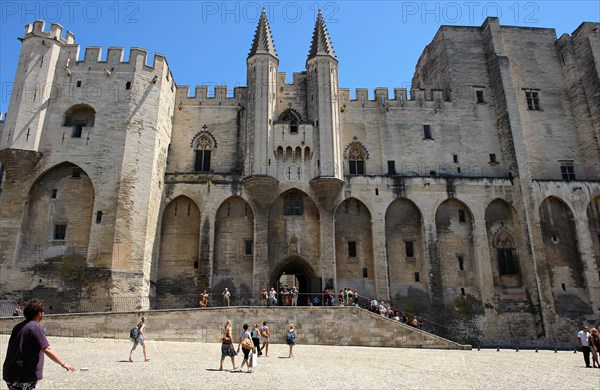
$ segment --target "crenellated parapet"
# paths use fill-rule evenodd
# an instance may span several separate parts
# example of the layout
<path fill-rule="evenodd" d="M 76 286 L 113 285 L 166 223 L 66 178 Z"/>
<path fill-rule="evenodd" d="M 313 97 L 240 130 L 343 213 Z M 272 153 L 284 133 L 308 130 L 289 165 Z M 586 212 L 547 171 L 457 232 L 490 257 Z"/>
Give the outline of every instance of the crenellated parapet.
<path fill-rule="evenodd" d="M 410 97 L 408 94 L 409 91 L 405 88 L 393 88 L 393 97 L 390 97 L 390 93 L 388 88 L 379 87 L 371 91 L 365 88 L 355 88 L 355 99 L 350 98 L 350 88 L 340 88 L 339 92 L 340 112 L 348 108 L 384 108 L 387 110 L 394 108 L 438 108 L 445 104 L 450 104 L 453 102 L 446 97 L 444 97 L 442 89 L 432 89 L 428 90 L 420 89 L 414 89 L 410 91 Z"/>
<path fill-rule="evenodd" d="M 62 36 L 63 28 L 60 24 L 56 23 L 52 23 L 49 31 L 44 31 L 45 21 L 41 20 L 37 20 L 32 24 L 27 24 L 25 27 L 25 32 L 24 37 L 20 40 L 24 40 L 34 36 L 56 40 L 62 44 L 75 44 L 75 37 L 73 33 L 67 30 L 65 37 Z"/>
<path fill-rule="evenodd" d="M 67 30 L 66 37 L 62 37 L 63 27 L 56 23 L 52 23 L 49 32 L 44 31 L 45 21 L 37 21 L 32 24 L 28 24 L 25 29 L 25 35 L 20 41 L 24 42 L 34 37 L 52 39 L 60 44 L 61 50 L 57 63 L 59 67 L 64 68 L 69 77 L 75 72 L 79 71 L 94 72 L 103 72 L 107 78 L 114 72 L 133 72 L 140 71 L 152 73 L 158 73 L 164 77 L 166 81 L 171 83 L 174 89 L 175 84 L 165 56 L 159 53 L 154 54 L 152 63 L 148 64 L 148 51 L 141 48 L 130 48 L 128 60 L 124 60 L 125 49 L 121 47 L 109 47 L 104 58 L 102 48 L 97 46 L 90 46 L 85 48 L 81 57 L 82 48 L 76 43 L 74 34 Z"/>
<path fill-rule="evenodd" d="M 176 87 L 176 106 L 180 109 L 189 106 L 193 107 L 206 106 L 241 107 L 245 106 L 247 94 L 246 87 L 233 87 L 233 96 L 229 96 L 228 91 L 228 87 L 220 85 L 209 88 L 209 86 L 196 86 L 192 89 L 186 85 Z"/>

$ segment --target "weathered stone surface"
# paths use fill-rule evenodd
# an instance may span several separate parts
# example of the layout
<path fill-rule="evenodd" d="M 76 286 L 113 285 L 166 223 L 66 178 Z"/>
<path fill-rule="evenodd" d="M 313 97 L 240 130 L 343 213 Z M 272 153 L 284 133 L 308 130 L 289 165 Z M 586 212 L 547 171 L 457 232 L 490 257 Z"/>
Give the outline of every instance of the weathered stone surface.
<path fill-rule="evenodd" d="M 257 33 L 261 44 L 247 59 L 247 86 L 233 89 L 177 86 L 164 56 L 155 55 L 150 66 L 144 49 L 131 49 L 128 62 L 123 62 L 123 48 L 109 48 L 105 63 L 99 47 L 78 48 L 71 33 L 62 39 L 55 23 L 48 33 L 40 20 L 27 28 L 14 84 L 26 86 L 13 92 L 7 117 L 0 125 L 0 299 L 15 301 L 38 295 L 66 311 L 83 310 L 91 299 L 113 309 L 194 306 L 202 289 L 218 295 L 227 286 L 239 301 L 257 299 L 261 289 L 298 283 L 304 301 L 327 288 L 335 292 L 347 286 L 365 299 L 376 298 L 435 321 L 479 343 L 528 339 L 538 342 L 569 344 L 570 336 L 582 323 L 600 321 L 600 71 L 598 67 L 598 23 L 584 23 L 572 34 L 557 38 L 553 29 L 501 26 L 497 18 L 487 18 L 480 27 L 442 26 L 418 60 L 409 97 L 406 89 L 377 88 L 371 100 L 367 89 L 358 88 L 352 100 L 348 89 L 338 88 L 338 70 L 345 63 L 328 51 L 332 42 L 321 19 L 317 24 L 318 40 L 303 72 L 295 73 L 289 85 L 272 45 L 268 20 L 263 16 Z"/>

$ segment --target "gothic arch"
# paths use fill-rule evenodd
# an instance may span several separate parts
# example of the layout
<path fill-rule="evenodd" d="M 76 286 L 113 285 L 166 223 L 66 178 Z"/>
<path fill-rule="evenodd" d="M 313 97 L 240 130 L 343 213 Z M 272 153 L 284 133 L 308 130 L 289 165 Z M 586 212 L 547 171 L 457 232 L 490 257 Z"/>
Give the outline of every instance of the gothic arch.
<path fill-rule="evenodd" d="M 390 281 L 390 295 L 392 299 L 401 309 L 413 312 L 421 312 L 428 306 L 429 298 L 426 283 L 427 277 L 424 250 L 424 242 L 423 223 L 421 211 L 411 200 L 404 198 L 398 198 L 389 205 L 386 211 L 385 218 L 386 250 Z"/>
<path fill-rule="evenodd" d="M 467 206 L 459 200 L 452 198 L 444 201 L 438 206 L 435 216 L 438 244 L 438 249 L 442 279 L 446 302 L 450 303 L 458 297 L 471 295 L 480 300 L 480 292 L 477 282 L 478 266 L 475 262 L 475 258 L 473 242 L 473 217 Z"/>
<path fill-rule="evenodd" d="M 494 283 L 495 286 L 507 288 L 512 287 L 523 287 L 522 274 L 519 257 L 521 243 L 517 240 L 519 224 L 517 213 L 511 205 L 501 198 L 497 198 L 488 204 L 485 213 L 486 231 Z"/>
<path fill-rule="evenodd" d="M 215 137 L 209 130 L 203 130 L 195 134 L 191 141 L 190 146 L 194 150 L 205 148 L 208 146 L 212 149 L 217 149 L 217 142 Z"/>
<path fill-rule="evenodd" d="M 344 154 L 343 154 L 345 159 L 349 159 L 353 155 L 360 155 L 365 160 L 369 159 L 369 153 L 366 147 L 354 137 L 354 140 L 347 145 L 344 150 Z"/>
<path fill-rule="evenodd" d="M 283 111 L 280 115 L 278 119 L 278 121 L 283 122 L 295 122 L 298 124 L 302 123 L 302 118 L 298 111 L 292 108 L 287 108 L 287 109 Z"/>
<path fill-rule="evenodd" d="M 94 186 L 86 171 L 77 165 L 70 162 L 63 162 L 48 169 L 35 180 L 27 194 L 21 226 L 21 238 L 16 259 L 18 267 L 32 269 L 35 277 L 47 292 L 52 291 L 67 294 L 74 298 L 81 294 L 83 288 L 85 267 L 95 259 L 87 258 L 95 253 L 89 246 L 95 200 Z"/>
<path fill-rule="evenodd" d="M 542 237 L 544 244 L 544 251 L 549 274 L 550 274 L 552 288 L 565 290 L 570 287 L 577 288 L 581 288 L 585 285 L 583 273 L 583 266 L 578 247 L 577 234 L 574 222 L 574 217 L 572 211 L 566 203 L 558 197 L 550 196 L 545 199 L 540 205 L 540 227 L 542 231 Z"/>
<path fill-rule="evenodd" d="M 298 282 L 297 288 L 301 294 L 319 293 L 322 291 L 310 291 L 315 289 L 311 284 L 311 280 L 317 279 L 318 275 L 313 265 L 303 256 L 296 254 L 290 254 L 274 266 L 269 279 L 269 287 L 274 287 L 279 292 L 281 288 L 279 281 L 283 275 L 293 275 L 295 280 Z M 299 299 L 299 305 L 303 306 L 305 301 L 302 299 Z"/>
<path fill-rule="evenodd" d="M 194 171 L 207 172 L 211 170 L 211 162 L 212 156 L 217 144 L 213 135 L 207 131 L 202 131 L 195 136 L 192 140 L 192 147 L 194 154 Z"/>
<path fill-rule="evenodd" d="M 321 248 L 320 239 L 320 212 L 316 202 L 304 192 L 296 188 L 291 188 L 278 196 L 272 203 L 269 211 L 268 242 L 269 263 L 271 267 L 290 256 L 300 256 L 318 270 L 320 260 Z"/>
<path fill-rule="evenodd" d="M 248 294 L 252 292 L 253 282 L 254 234 L 254 213 L 249 203 L 239 196 L 231 196 L 223 201 L 216 212 L 215 219 L 213 274 L 213 291 L 222 291 L 226 286 L 234 294 Z"/>
<path fill-rule="evenodd" d="M 90 127 L 94 126 L 95 120 L 96 112 L 93 107 L 86 104 L 77 104 L 70 107 L 65 113 L 63 117 L 63 126 L 85 126 Z"/>
<path fill-rule="evenodd" d="M 158 307 L 194 307 L 198 296 L 197 276 L 200 268 L 199 249 L 199 244 L 201 213 L 199 208 L 193 200 L 184 195 L 180 195 L 167 205 L 162 215 L 159 254 L 155 275 L 156 283 L 156 303 Z"/>
<path fill-rule="evenodd" d="M 344 159 L 348 161 L 348 173 L 352 175 L 356 174 L 361 175 L 366 173 L 366 161 L 369 157 L 368 151 L 366 149 L 361 143 L 357 141 L 352 141 L 346 148 L 344 154 Z"/>
<path fill-rule="evenodd" d="M 339 204 L 335 212 L 335 243 L 336 265 L 336 276 L 338 289 L 349 287 L 352 291 L 356 289 L 366 296 L 376 297 L 375 278 L 375 266 L 374 266 L 371 213 L 364 203 L 356 198 L 348 198 Z"/>

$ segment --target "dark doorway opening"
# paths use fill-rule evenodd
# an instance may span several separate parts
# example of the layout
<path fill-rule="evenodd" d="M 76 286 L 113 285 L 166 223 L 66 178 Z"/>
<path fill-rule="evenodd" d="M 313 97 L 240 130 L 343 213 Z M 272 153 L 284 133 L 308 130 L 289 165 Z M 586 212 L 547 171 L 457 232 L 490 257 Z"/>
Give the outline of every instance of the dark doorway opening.
<path fill-rule="evenodd" d="M 281 305 L 285 303 L 280 294 L 280 293 L 285 286 L 288 290 L 295 286 L 299 289 L 298 306 L 307 306 L 307 298 L 312 300 L 314 296 L 321 293 L 321 278 L 317 277 L 315 272 L 311 265 L 305 260 L 299 257 L 289 257 L 276 266 L 271 275 L 271 287 L 274 287 L 278 294 L 278 304 Z"/>

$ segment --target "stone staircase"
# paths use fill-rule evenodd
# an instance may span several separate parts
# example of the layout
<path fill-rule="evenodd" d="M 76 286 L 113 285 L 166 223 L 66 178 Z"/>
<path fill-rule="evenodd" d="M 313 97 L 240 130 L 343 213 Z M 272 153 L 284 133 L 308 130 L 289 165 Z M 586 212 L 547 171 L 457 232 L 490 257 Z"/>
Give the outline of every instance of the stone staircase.
<path fill-rule="evenodd" d="M 153 310 L 149 311 L 46 315 L 42 323 L 49 336 L 128 339 L 129 329 L 136 324 L 141 316 L 147 316 L 147 339 L 152 340 L 177 341 L 190 341 L 212 343 L 220 342 L 222 328 L 228 318 L 233 321 L 234 335 L 239 334 L 244 323 L 248 324 L 251 329 L 255 323 L 266 321 L 271 331 L 271 343 L 284 343 L 288 324 L 293 323 L 296 329 L 298 344 L 415 348 L 452 349 L 471 349 L 471 345 L 462 345 L 429 333 L 356 307 L 244 307 L 167 310 Z M 0 319 L 0 334 L 10 334 L 12 328 L 20 319 L 9 317 Z"/>

